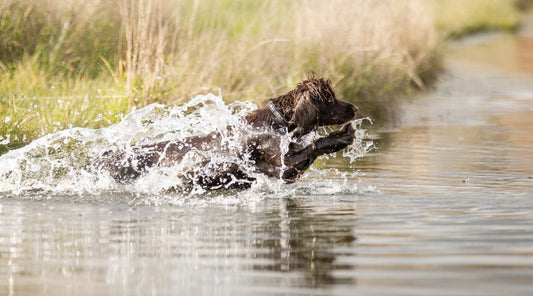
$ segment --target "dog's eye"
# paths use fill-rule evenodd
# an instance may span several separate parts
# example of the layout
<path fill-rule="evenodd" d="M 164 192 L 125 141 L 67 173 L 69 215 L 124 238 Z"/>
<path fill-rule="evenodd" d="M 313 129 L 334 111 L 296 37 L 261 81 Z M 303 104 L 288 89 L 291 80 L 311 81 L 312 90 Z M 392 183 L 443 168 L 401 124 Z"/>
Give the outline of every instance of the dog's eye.
<path fill-rule="evenodd" d="M 326 101 L 329 103 L 333 103 L 335 100 L 334 94 L 333 96 L 331 93 L 326 93 Z"/>

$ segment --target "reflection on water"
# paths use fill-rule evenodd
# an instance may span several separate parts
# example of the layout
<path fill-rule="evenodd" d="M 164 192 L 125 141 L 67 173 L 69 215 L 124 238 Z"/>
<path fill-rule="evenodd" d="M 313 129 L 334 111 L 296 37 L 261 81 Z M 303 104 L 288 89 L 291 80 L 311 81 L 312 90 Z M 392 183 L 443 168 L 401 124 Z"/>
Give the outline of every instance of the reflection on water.
<path fill-rule="evenodd" d="M 36 295 L 43 291 L 81 295 L 113 295 L 138 291 L 145 292 L 156 289 L 167 295 L 170 291 L 180 291 L 186 294 L 246 294 L 255 289 L 269 291 L 271 286 L 283 289 L 307 289 L 337 284 L 354 285 L 354 278 L 333 273 L 353 268 L 348 264 L 342 264 L 336 261 L 339 249 L 349 251 L 354 241 L 355 205 L 352 198 L 333 201 L 329 198 L 324 202 L 305 204 L 297 199 L 271 199 L 256 205 L 228 206 L 212 205 L 181 209 L 172 206 L 146 207 L 130 207 L 126 204 L 107 203 L 96 205 L 41 200 L 24 202 L 9 200 L 3 202 L 2 211 L 0 245 L 2 282 L 0 288 L 13 294 Z"/>
<path fill-rule="evenodd" d="M 528 34 L 521 34 L 518 36 L 509 34 L 505 35 L 497 33 L 486 35 L 480 35 L 476 37 L 470 38 L 466 41 L 461 41 L 452 45 L 452 49 L 461 49 L 452 53 L 449 60 L 452 65 L 467 65 L 481 69 L 485 69 L 496 68 L 507 73 L 516 74 L 516 73 L 533 74 L 533 31 Z"/>
<path fill-rule="evenodd" d="M 319 171 L 311 172 L 297 186 L 308 186 L 305 195 L 301 189 L 281 198 L 254 196 L 211 196 L 192 198 L 179 203 L 142 204 L 144 199 L 154 200 L 153 196 L 114 193 L 96 196 L 14 196 L 0 199 L 0 295 L 250 295 L 354 295 L 529 295 L 533 289 L 533 111 L 533 78 L 517 66 L 531 65 L 530 43 L 512 40 L 517 54 L 503 62 L 492 63 L 495 54 L 485 41 L 457 49 L 449 63 L 449 72 L 433 93 L 406 104 L 400 126 L 375 128 L 379 151 L 356 162 L 361 173 L 348 180 L 342 188 L 354 187 L 360 190 L 315 191 L 313 187 L 325 178 Z M 509 37 L 491 37 L 488 43 L 507 43 Z M 342 163 L 334 160 L 328 163 L 333 168 L 346 169 Z M 476 47 L 476 59 L 471 57 L 469 47 Z M 515 58 L 525 59 L 514 65 L 508 64 Z"/>

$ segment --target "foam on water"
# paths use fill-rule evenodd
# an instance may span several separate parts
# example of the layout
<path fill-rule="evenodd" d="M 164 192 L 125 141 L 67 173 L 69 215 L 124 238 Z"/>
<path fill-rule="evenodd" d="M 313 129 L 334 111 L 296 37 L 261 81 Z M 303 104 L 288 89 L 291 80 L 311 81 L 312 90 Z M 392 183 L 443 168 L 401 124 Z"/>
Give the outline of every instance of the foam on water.
<path fill-rule="evenodd" d="M 357 181 L 358 172 L 341 172 L 334 169 L 319 169 L 312 167 L 297 184 L 288 185 L 279 180 L 255 172 L 252 161 L 247 158 L 239 139 L 248 136 L 253 132 L 242 119 L 245 114 L 257 108 L 253 103 L 237 102 L 225 104 L 220 95 L 207 94 L 196 96 L 183 105 L 166 107 L 159 104 L 153 104 L 130 113 L 122 118 L 121 122 L 102 129 L 72 128 L 47 135 L 19 149 L 10 151 L 0 157 L 0 196 L 39 195 L 46 194 L 59 195 L 70 194 L 101 195 L 115 192 L 155 196 L 156 201 L 162 196 L 172 199 L 194 196 L 221 196 L 236 195 L 251 198 L 255 196 L 284 196 L 303 193 L 312 194 L 327 194 L 356 192 L 360 191 Z M 133 182 L 124 184 L 117 183 L 107 172 L 96 165 L 106 151 L 121 151 L 131 155 L 134 147 L 164 141 L 181 140 L 188 137 L 208 134 L 215 131 L 221 135 L 222 148 L 215 151 L 197 151 L 188 154 L 180 163 L 167 167 L 153 167 Z M 240 170 L 257 179 L 250 189 L 241 191 L 223 191 L 207 192 L 201 187 L 186 181 L 181 174 L 186 169 L 193 174 L 206 174 L 220 166 L 229 164 L 237 164 Z M 357 129 L 355 142 L 341 153 L 351 163 L 372 148 L 371 141 L 365 140 L 365 130 L 361 129 L 362 120 L 352 122 Z M 281 141 L 281 151 L 288 150 L 289 136 Z M 302 139 L 303 142 L 310 142 L 321 134 L 317 132 Z"/>

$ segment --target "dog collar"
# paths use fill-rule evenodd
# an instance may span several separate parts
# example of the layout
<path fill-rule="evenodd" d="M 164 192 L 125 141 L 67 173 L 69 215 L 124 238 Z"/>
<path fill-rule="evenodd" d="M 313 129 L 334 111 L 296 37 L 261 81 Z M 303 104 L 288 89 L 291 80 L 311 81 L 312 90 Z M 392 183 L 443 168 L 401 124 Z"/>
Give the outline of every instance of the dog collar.
<path fill-rule="evenodd" d="M 270 101 L 268 104 L 268 107 L 273 114 L 275 118 L 276 118 L 278 122 L 286 126 L 288 125 L 283 113 L 273 102 L 274 101 Z"/>

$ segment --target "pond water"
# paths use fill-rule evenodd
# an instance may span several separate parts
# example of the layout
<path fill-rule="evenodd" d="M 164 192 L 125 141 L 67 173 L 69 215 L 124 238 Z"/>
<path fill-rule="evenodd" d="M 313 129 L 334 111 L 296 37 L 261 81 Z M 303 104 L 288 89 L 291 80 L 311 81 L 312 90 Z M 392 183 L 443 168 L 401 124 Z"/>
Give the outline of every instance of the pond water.
<path fill-rule="evenodd" d="M 486 35 L 469 39 L 451 46 L 446 73 L 437 87 L 428 94 L 406 103 L 402 108 L 401 121 L 393 127 L 368 127 L 378 149 L 352 163 L 345 158 L 329 159 L 294 185 L 272 184 L 275 188 L 237 192 L 191 195 L 175 193 L 158 194 L 143 190 L 104 190 L 97 194 L 20 192 L 0 193 L 0 295 L 354 295 L 530 295 L 533 290 L 533 36 L 526 32 L 518 36 Z M 88 185 L 75 182 L 72 187 Z"/>

